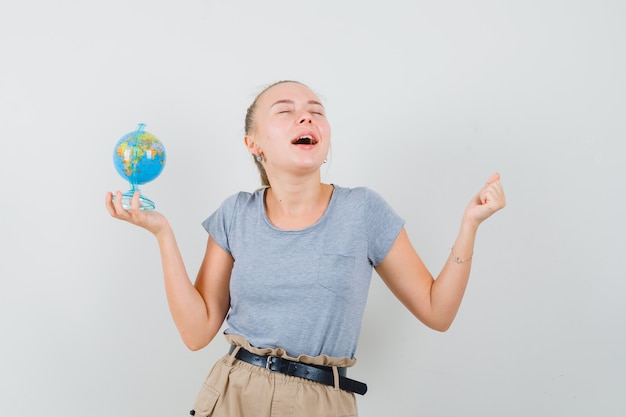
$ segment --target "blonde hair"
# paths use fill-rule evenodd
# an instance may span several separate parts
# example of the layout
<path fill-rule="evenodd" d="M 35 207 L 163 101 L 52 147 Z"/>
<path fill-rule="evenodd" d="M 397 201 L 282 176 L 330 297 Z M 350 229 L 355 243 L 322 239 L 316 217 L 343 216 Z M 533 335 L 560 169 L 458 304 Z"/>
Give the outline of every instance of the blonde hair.
<path fill-rule="evenodd" d="M 293 83 L 302 85 L 306 87 L 303 83 L 297 81 L 289 80 L 282 80 L 273 83 L 265 87 L 255 98 L 247 110 L 246 113 L 244 125 L 245 133 L 247 135 L 251 133 L 254 128 L 254 114 L 256 110 L 258 100 L 263 94 L 274 86 L 286 83 Z M 256 165 L 260 175 L 261 183 L 263 187 L 270 187 L 269 178 L 268 180 L 267 174 L 261 162 L 257 160 L 257 155 L 252 155 L 254 162 Z"/>

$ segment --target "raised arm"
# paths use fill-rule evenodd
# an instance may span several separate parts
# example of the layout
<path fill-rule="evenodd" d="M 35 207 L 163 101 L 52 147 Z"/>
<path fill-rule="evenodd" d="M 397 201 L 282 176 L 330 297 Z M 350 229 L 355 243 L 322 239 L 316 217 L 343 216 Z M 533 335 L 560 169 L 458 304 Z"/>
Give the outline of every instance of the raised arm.
<path fill-rule="evenodd" d="M 209 238 L 204 258 L 194 286 L 190 279 L 185 266 L 172 229 L 166 218 L 160 213 L 153 211 L 141 211 L 138 207 L 138 192 L 133 199 L 131 210 L 125 210 L 121 204 L 121 193 L 117 193 L 113 203 L 111 193 L 107 193 L 105 204 L 112 217 L 129 222 L 150 231 L 157 239 L 161 256 L 167 300 L 175 324 L 185 344 L 192 350 L 197 350 L 207 345 L 220 329 L 229 308 L 229 284 L 233 261 L 230 255 Z"/>
<path fill-rule="evenodd" d="M 459 309 L 469 278 L 476 234 L 480 223 L 505 206 L 506 202 L 499 174 L 494 174 L 476 196 L 471 200 L 464 213 L 459 233 L 447 261 L 435 280 L 412 246 L 404 228 L 400 233 L 384 260 L 376 267 L 376 271 L 397 298 L 421 321 L 430 328 L 441 331 L 447 330 L 452 323 Z"/>

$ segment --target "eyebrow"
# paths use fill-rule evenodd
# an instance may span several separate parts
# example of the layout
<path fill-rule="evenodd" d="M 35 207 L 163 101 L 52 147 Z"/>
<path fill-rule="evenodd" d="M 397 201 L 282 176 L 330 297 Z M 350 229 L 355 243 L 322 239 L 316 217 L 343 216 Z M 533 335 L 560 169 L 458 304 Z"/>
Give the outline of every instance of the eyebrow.
<path fill-rule="evenodd" d="M 279 100 L 273 103 L 270 107 L 273 107 L 280 104 L 294 104 L 296 103 L 292 100 L 288 99 L 281 99 L 283 100 Z M 322 103 L 316 100 L 311 100 L 307 101 L 307 104 L 320 105 L 318 106 L 324 107 Z"/>

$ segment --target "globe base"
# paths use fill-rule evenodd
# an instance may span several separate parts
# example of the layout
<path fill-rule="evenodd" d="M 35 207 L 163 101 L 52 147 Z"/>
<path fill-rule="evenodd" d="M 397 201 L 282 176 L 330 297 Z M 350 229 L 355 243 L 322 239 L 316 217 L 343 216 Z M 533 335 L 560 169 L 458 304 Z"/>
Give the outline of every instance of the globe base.
<path fill-rule="evenodd" d="M 139 209 L 145 211 L 155 210 L 156 206 L 155 203 L 141 194 L 139 196 Z M 130 210 L 132 207 L 132 200 L 135 190 L 130 190 L 123 194 L 122 195 L 122 205 L 125 210 Z M 113 200 L 116 198 L 113 196 Z"/>

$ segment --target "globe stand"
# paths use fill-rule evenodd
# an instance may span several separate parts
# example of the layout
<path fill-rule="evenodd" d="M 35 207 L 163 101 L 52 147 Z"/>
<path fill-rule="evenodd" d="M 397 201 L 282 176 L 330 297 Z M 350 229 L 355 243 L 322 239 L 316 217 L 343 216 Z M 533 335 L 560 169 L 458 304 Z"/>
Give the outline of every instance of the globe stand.
<path fill-rule="evenodd" d="M 139 200 L 139 209 L 145 211 L 155 210 L 156 206 L 154 202 L 141 194 L 141 192 L 137 186 L 133 186 L 130 190 L 122 194 L 122 205 L 125 210 L 130 210 L 132 207 L 132 199 L 136 191 L 140 191 Z"/>

